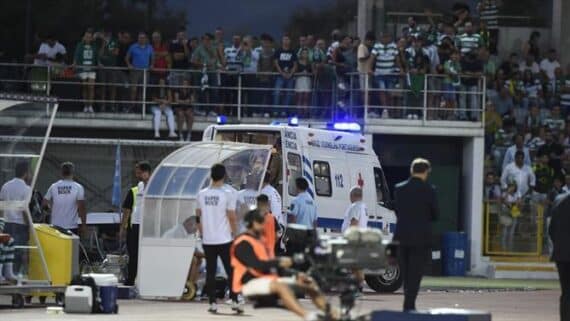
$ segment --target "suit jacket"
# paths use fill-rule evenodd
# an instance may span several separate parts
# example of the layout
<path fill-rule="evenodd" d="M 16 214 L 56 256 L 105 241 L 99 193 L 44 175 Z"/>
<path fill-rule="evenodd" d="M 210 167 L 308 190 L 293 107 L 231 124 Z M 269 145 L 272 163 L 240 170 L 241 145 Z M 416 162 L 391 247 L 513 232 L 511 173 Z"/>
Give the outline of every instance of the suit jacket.
<path fill-rule="evenodd" d="M 411 177 L 411 178 L 396 185 L 395 190 L 395 209 L 397 220 L 396 231 L 394 237 L 402 246 L 429 247 L 432 241 L 432 222 L 438 219 L 439 213 L 436 191 L 433 186 L 417 178 Z"/>
<path fill-rule="evenodd" d="M 553 249 L 552 260 L 559 262 L 570 262 L 570 194 L 565 195 L 560 197 L 555 201 L 550 210 L 551 218 L 549 229 L 549 234 L 553 244 Z"/>

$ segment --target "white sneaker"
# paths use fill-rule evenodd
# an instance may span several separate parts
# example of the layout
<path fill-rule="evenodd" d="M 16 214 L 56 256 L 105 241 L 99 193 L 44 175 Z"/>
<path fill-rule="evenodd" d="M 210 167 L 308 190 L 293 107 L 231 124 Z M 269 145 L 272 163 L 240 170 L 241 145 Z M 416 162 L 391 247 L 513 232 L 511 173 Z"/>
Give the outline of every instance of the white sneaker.
<path fill-rule="evenodd" d="M 414 114 L 413 117 L 414 120 L 418 120 L 419 118 L 417 114 Z"/>
<path fill-rule="evenodd" d="M 170 132 L 168 137 L 171 138 L 175 138 L 179 136 L 174 132 Z"/>
<path fill-rule="evenodd" d="M 318 321 L 322 319 L 321 314 L 317 312 L 309 312 L 305 317 L 305 321 Z"/>
<path fill-rule="evenodd" d="M 270 114 L 268 113 L 264 113 L 263 116 L 265 118 L 269 118 L 270 116 Z"/>
<path fill-rule="evenodd" d="M 407 117 L 407 119 L 413 119 L 413 115 L 412 114 L 408 114 Z"/>
<path fill-rule="evenodd" d="M 89 109 L 88 106 L 84 106 L 83 111 L 85 113 L 89 113 Z"/>
<path fill-rule="evenodd" d="M 338 88 L 343 91 L 344 91 L 346 90 L 346 86 L 344 82 L 340 82 L 338 85 Z"/>
<path fill-rule="evenodd" d="M 160 134 L 156 132 L 155 131 L 154 138 L 160 138 Z"/>
<path fill-rule="evenodd" d="M 210 303 L 208 311 L 210 313 L 217 313 L 217 304 L 215 303 Z"/>
<path fill-rule="evenodd" d="M 94 113 L 94 110 L 92 106 L 88 106 L 88 112 L 90 113 Z"/>
<path fill-rule="evenodd" d="M 216 112 L 212 111 L 211 111 L 206 115 L 209 117 L 217 117 L 218 115 Z"/>
<path fill-rule="evenodd" d="M 243 303 L 237 302 L 233 302 L 232 305 L 231 310 L 239 314 L 243 313 L 244 311 Z"/>
<path fill-rule="evenodd" d="M 375 111 L 369 111 L 368 113 L 368 117 L 371 118 L 380 118 L 380 115 Z"/>

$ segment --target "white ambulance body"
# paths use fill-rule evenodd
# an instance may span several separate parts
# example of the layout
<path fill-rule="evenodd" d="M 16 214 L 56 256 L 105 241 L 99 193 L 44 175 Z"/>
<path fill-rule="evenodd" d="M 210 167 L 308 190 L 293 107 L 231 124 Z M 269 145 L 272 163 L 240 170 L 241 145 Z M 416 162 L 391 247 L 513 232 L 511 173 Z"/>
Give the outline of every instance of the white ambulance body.
<path fill-rule="evenodd" d="M 364 193 L 363 200 L 368 206 L 369 226 L 382 229 L 387 237 L 391 238 L 395 227 L 396 219 L 393 211 L 389 209 L 389 193 L 380 162 L 372 147 L 371 137 L 366 137 L 359 133 L 343 131 L 319 129 L 300 126 L 291 126 L 286 125 L 212 125 L 204 131 L 203 141 L 226 141 L 268 145 L 274 145 L 280 140 L 282 148 L 282 188 L 281 192 L 285 214 L 296 193 L 295 178 L 302 176 L 309 182 L 309 193 L 316 200 L 318 212 L 318 227 L 335 230 L 340 230 L 346 208 L 350 205 L 349 193 L 352 186 L 361 186 Z"/>

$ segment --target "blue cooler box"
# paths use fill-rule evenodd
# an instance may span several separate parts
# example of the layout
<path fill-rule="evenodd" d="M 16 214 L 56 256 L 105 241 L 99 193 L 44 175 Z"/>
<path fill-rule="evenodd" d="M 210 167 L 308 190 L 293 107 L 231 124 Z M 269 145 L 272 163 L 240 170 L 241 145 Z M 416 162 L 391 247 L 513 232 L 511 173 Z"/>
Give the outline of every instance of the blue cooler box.
<path fill-rule="evenodd" d="M 415 313 L 411 313 L 391 311 L 376 311 L 372 312 L 371 320 L 374 321 L 491 321 L 492 319 L 491 314 L 487 312 L 456 309 L 433 309 L 428 311 Z"/>
<path fill-rule="evenodd" d="M 118 313 L 118 307 L 117 303 L 118 293 L 118 281 L 117 277 L 113 274 L 97 274 L 93 273 L 85 275 L 93 278 L 96 284 L 99 289 L 99 296 L 101 304 L 101 312 L 110 314 L 113 313 Z"/>

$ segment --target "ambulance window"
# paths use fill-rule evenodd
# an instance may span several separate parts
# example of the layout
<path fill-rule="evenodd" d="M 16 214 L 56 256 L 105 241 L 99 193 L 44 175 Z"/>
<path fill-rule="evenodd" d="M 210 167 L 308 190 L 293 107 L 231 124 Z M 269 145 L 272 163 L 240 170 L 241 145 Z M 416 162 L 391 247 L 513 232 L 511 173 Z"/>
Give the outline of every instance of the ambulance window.
<path fill-rule="evenodd" d="M 375 185 L 376 189 L 377 201 L 378 203 L 386 201 L 384 199 L 384 176 L 382 171 L 381 168 L 375 167 L 374 168 Z"/>
<path fill-rule="evenodd" d="M 288 180 L 288 191 L 291 196 L 296 196 L 297 194 L 296 186 L 295 181 L 297 178 L 302 176 L 302 166 L 301 159 L 299 155 L 294 153 L 287 153 L 287 168 L 289 173 Z"/>
<path fill-rule="evenodd" d="M 313 162 L 313 168 L 316 194 L 319 196 L 325 196 L 329 197 L 332 196 L 332 191 L 330 171 L 330 165 L 326 162 L 318 161 Z"/>

